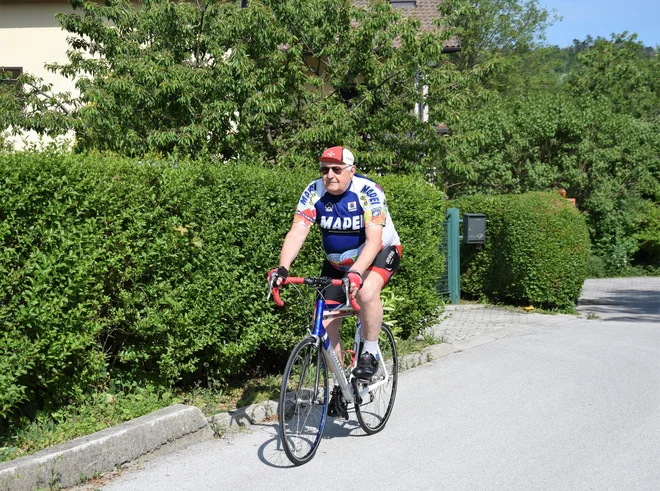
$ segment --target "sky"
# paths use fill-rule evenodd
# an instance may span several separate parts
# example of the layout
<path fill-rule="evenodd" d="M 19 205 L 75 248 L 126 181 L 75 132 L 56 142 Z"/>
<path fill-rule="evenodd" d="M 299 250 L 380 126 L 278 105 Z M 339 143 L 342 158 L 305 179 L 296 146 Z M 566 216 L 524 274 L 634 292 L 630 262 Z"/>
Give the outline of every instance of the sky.
<path fill-rule="evenodd" d="M 654 47 L 660 44 L 660 0 L 539 0 L 539 5 L 549 10 L 554 8 L 563 19 L 552 26 L 546 32 L 548 44 L 563 47 L 572 45 L 574 39 L 584 40 L 587 35 L 604 37 L 610 39 L 612 33 L 621 33 L 625 31 L 638 34 L 638 38 L 644 45 Z"/>

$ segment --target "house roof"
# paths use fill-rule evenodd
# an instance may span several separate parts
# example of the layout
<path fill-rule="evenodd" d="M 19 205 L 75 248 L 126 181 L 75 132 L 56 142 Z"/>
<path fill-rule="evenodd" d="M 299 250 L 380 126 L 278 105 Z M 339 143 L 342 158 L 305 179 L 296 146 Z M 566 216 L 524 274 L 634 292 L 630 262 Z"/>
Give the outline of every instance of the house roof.
<path fill-rule="evenodd" d="M 393 6 L 400 9 L 404 15 L 411 15 L 419 19 L 421 23 L 421 30 L 425 32 L 437 32 L 438 30 L 433 20 L 439 19 L 441 16 L 437 9 L 438 6 L 442 0 L 414 0 L 404 1 L 390 0 Z M 456 37 L 444 42 L 443 52 L 451 52 L 460 51 L 461 47 L 460 39 Z M 361 8 L 366 8 L 370 0 L 354 0 L 354 6 Z"/>

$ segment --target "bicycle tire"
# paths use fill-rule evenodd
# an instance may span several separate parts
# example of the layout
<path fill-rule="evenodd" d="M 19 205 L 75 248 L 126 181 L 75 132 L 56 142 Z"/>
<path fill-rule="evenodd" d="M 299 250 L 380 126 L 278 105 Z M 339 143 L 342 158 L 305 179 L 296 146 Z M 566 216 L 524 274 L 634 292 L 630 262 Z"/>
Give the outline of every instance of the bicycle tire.
<path fill-rule="evenodd" d="M 366 386 L 372 386 L 384 382 L 384 384 L 377 386 L 364 397 L 362 403 L 355 405 L 356 417 L 362 429 L 368 434 L 375 434 L 384 428 L 391 414 L 395 400 L 398 380 L 398 372 L 399 366 L 395 340 L 391 331 L 386 325 L 382 325 L 379 337 L 379 348 L 381 353 L 378 371 L 368 384 L 357 382 L 356 386 L 360 391 Z M 387 372 L 387 380 L 384 379 Z"/>
<path fill-rule="evenodd" d="M 312 459 L 320 444 L 327 418 L 328 398 L 328 379 L 327 366 L 318 340 L 310 336 L 299 342 L 293 350 L 287 363 L 282 381 L 278 410 L 279 429 L 280 441 L 289 460 L 296 466 L 304 464 Z"/>

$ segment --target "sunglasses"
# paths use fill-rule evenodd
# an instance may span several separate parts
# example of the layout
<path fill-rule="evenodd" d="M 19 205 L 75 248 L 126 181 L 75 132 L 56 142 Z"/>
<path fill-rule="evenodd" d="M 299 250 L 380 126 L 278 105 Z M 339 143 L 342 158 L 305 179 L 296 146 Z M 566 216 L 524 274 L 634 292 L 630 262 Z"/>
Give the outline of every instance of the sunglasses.
<path fill-rule="evenodd" d="M 350 166 L 323 166 L 319 168 L 319 170 L 322 175 L 327 175 L 331 169 L 335 175 L 338 175 L 342 173 L 344 169 L 346 169 Z"/>

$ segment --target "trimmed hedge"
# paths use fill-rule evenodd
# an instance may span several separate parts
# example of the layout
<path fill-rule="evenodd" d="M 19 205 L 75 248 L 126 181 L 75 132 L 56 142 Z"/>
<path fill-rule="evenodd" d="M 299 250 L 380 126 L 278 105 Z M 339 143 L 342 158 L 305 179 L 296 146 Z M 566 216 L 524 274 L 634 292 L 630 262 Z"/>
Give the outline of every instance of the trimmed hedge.
<path fill-rule="evenodd" d="M 266 271 L 277 264 L 279 251 L 304 185 L 317 176 L 308 171 L 272 169 L 254 165 L 212 165 L 205 163 L 166 161 L 141 162 L 97 156 L 28 153 L 0 154 L 0 315 L 0 419 L 46 407 L 54 407 L 108 386 L 151 382 L 163 386 L 191 383 L 210 375 L 221 382 L 244 376 L 246 368 L 271 361 L 279 372 L 289 349 L 302 335 L 312 313 L 300 309 L 299 297 L 292 288 L 282 293 L 288 304 L 283 310 L 266 301 Z M 405 250 L 400 272 L 391 283 L 396 296 L 405 297 L 393 315 L 408 336 L 434 321 L 441 303 L 434 290 L 444 259 L 437 254 L 440 195 L 420 180 L 410 177 L 389 177 L 381 179 Z M 318 274 L 322 257 L 319 232 L 313 231 L 295 263 L 292 275 Z"/>
<path fill-rule="evenodd" d="M 483 246 L 461 245 L 461 290 L 472 297 L 485 297 L 491 301 L 530 305 L 547 308 L 574 309 L 587 273 L 587 265 L 590 249 L 590 243 L 586 221 L 577 208 L 555 193 L 534 192 L 517 195 L 483 196 L 470 196 L 450 201 L 450 206 L 458 208 L 461 213 L 485 213 L 487 217 L 487 241 Z"/>

